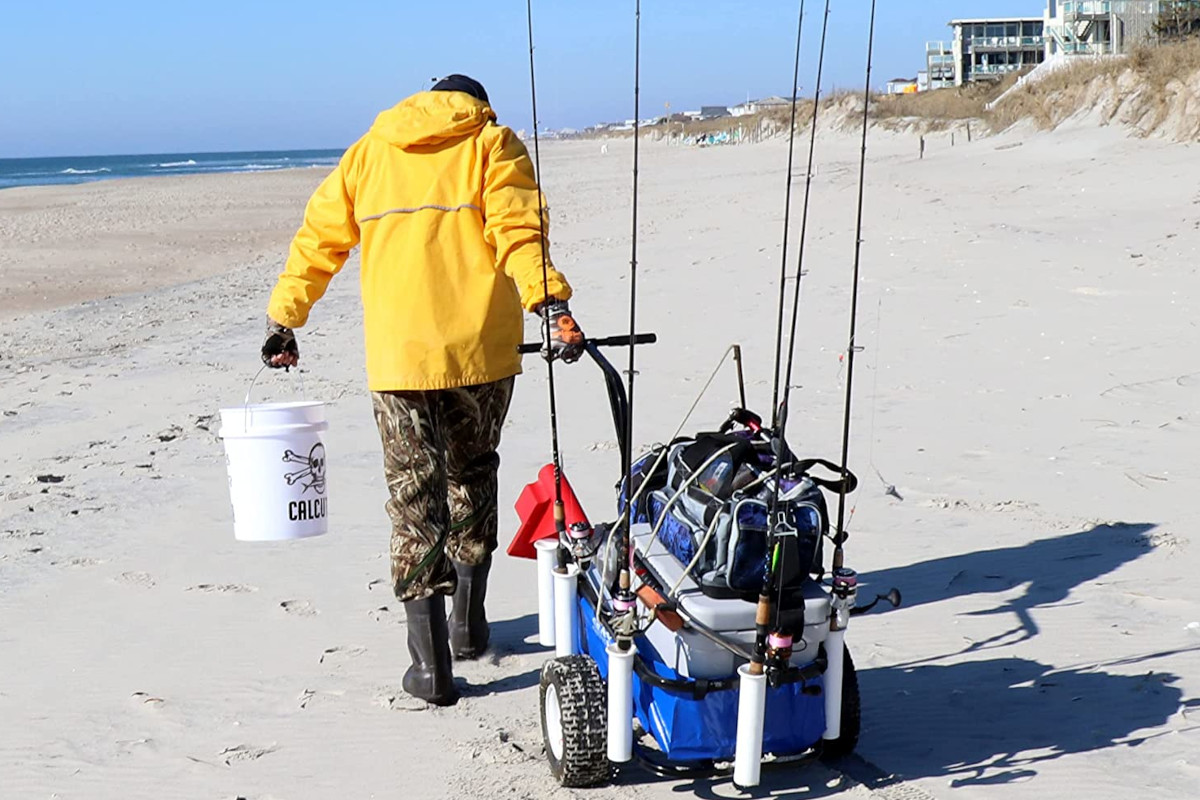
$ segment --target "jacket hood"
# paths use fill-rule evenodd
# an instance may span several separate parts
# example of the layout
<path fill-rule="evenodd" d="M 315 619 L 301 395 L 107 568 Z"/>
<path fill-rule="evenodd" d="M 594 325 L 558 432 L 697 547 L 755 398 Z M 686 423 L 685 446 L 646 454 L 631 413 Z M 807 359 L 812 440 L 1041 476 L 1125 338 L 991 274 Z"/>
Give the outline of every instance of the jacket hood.
<path fill-rule="evenodd" d="M 394 145 L 404 148 L 417 145 L 430 145 L 472 134 L 497 119 L 495 113 L 488 104 L 465 93 L 453 91 L 426 91 L 410 96 L 395 106 L 380 113 L 370 130 Z"/>

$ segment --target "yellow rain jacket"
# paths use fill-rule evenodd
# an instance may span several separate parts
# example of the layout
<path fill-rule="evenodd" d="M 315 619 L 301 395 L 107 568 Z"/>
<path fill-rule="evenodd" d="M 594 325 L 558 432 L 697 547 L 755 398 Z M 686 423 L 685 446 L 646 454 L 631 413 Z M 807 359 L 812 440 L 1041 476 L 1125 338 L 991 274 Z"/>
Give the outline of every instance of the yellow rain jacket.
<path fill-rule="evenodd" d="M 489 105 L 461 92 L 421 92 L 380 113 L 368 133 L 352 145 L 309 200 L 303 224 L 291 244 L 290 255 L 270 299 L 267 315 L 284 326 L 300 328 L 355 245 L 361 243 L 361 285 L 369 388 L 374 391 L 439 389 L 493 382 L 521 372 L 517 347 L 523 334 L 522 307 L 529 312 L 545 300 L 538 186 L 526 148 L 509 128 L 499 125 Z M 569 300 L 572 288 L 547 260 L 549 296 Z"/>

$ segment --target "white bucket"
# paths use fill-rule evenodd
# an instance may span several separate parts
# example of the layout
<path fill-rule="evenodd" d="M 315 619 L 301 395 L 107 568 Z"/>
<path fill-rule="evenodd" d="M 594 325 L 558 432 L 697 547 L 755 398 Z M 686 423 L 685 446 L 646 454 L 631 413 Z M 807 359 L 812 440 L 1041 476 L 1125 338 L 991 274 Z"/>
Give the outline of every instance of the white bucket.
<path fill-rule="evenodd" d="M 327 485 L 327 463 L 322 434 L 328 427 L 322 402 L 289 402 L 248 405 L 220 410 L 222 426 L 219 433 L 224 442 L 231 500 L 233 508 L 235 539 L 243 541 L 273 541 L 306 538 L 325 534 L 328 528 Z"/>

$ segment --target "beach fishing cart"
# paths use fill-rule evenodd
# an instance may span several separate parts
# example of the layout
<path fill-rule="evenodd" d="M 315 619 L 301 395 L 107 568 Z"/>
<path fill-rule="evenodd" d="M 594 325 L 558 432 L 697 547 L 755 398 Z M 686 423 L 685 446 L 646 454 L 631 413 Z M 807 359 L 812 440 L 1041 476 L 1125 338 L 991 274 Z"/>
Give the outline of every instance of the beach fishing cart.
<path fill-rule="evenodd" d="M 898 605 L 896 590 L 864 607 L 856 607 L 857 580 L 852 569 L 825 569 L 824 544 L 830 532 L 824 492 L 855 489 L 853 474 L 847 484 L 812 474 L 829 462 L 796 458 L 753 413 L 739 407 L 716 430 L 676 439 L 636 457 L 630 479 L 617 486 L 617 522 L 591 525 L 563 477 L 559 490 L 564 498 L 561 525 L 554 524 L 552 467 L 526 489 L 517 505 L 523 524 L 508 552 L 538 558 L 540 642 L 555 647 L 555 658 L 544 665 L 540 683 L 541 723 L 552 774 L 565 786 L 592 786 L 608 780 L 615 765 L 634 761 L 660 775 L 718 775 L 732 765 L 736 785 L 756 786 L 761 765 L 846 756 L 857 744 L 860 720 L 858 684 L 844 635 L 850 618 L 883 600 Z M 599 348 L 630 337 L 616 337 L 587 346 L 588 355 L 603 371 L 621 454 L 629 452 L 627 398 L 618 373 Z M 777 578 L 771 611 L 765 614 L 760 596 L 764 573 L 773 560 Z M 778 493 L 776 521 L 768 525 L 769 502 Z"/>
<path fill-rule="evenodd" d="M 788 249 L 804 0 L 800 0 L 788 146 L 771 414 L 768 422 L 748 409 L 739 347 L 730 347 L 713 376 L 731 355 L 738 368 L 738 404 L 715 429 L 684 435 L 690 412 L 670 439 L 634 457 L 632 428 L 636 345 L 654 342 L 653 334 L 637 335 L 640 0 L 635 0 L 632 234 L 628 334 L 584 343 L 585 352 L 603 373 L 622 461 L 614 523 L 591 525 L 560 468 L 552 345 L 564 354 L 581 345 L 580 329 L 563 313 L 555 329 L 547 312 L 543 330 L 547 362 L 553 461 L 516 503 L 522 525 L 507 552 L 538 559 L 539 642 L 556 649 L 540 675 L 540 710 L 545 749 L 552 773 L 564 786 L 592 786 L 610 779 L 615 765 L 636 762 L 663 776 L 703 776 L 731 770 L 735 786 L 755 787 L 764 764 L 786 764 L 813 758 L 835 759 L 854 750 L 861 726 L 858 683 L 845 638 L 850 619 L 885 600 L 895 608 L 901 600 L 895 589 L 859 607 L 857 575 L 844 564 L 847 498 L 858 482 L 847 467 L 856 329 L 875 2 L 871 0 L 849 331 L 844 357 L 845 393 L 841 456 L 836 463 L 793 453 L 786 436 L 816 137 L 830 1 L 825 0 L 797 259 L 792 273 Z M 531 0 L 527 0 L 535 170 L 541 186 Z M 627 382 L 600 351 L 607 345 L 628 347 Z M 545 229 L 541 230 L 543 290 L 549 295 Z M 836 521 L 831 521 L 826 494 L 836 497 Z M 522 352 L 538 352 L 544 345 L 525 345 Z"/>

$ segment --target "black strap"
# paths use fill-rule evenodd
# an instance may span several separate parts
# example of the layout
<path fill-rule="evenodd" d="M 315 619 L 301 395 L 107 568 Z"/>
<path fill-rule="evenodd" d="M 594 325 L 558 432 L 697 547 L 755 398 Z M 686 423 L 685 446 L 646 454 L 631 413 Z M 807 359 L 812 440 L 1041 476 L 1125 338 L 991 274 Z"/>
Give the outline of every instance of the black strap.
<path fill-rule="evenodd" d="M 832 472 L 842 474 L 843 470 L 841 466 L 821 458 L 808 458 L 793 462 L 792 467 L 793 471 L 805 475 L 816 485 L 839 494 L 844 491 L 847 495 L 858 487 L 858 478 L 847 469 L 844 473 L 844 478 L 832 479 L 822 478 L 810 474 L 810 470 L 815 466 L 821 466 Z"/>

